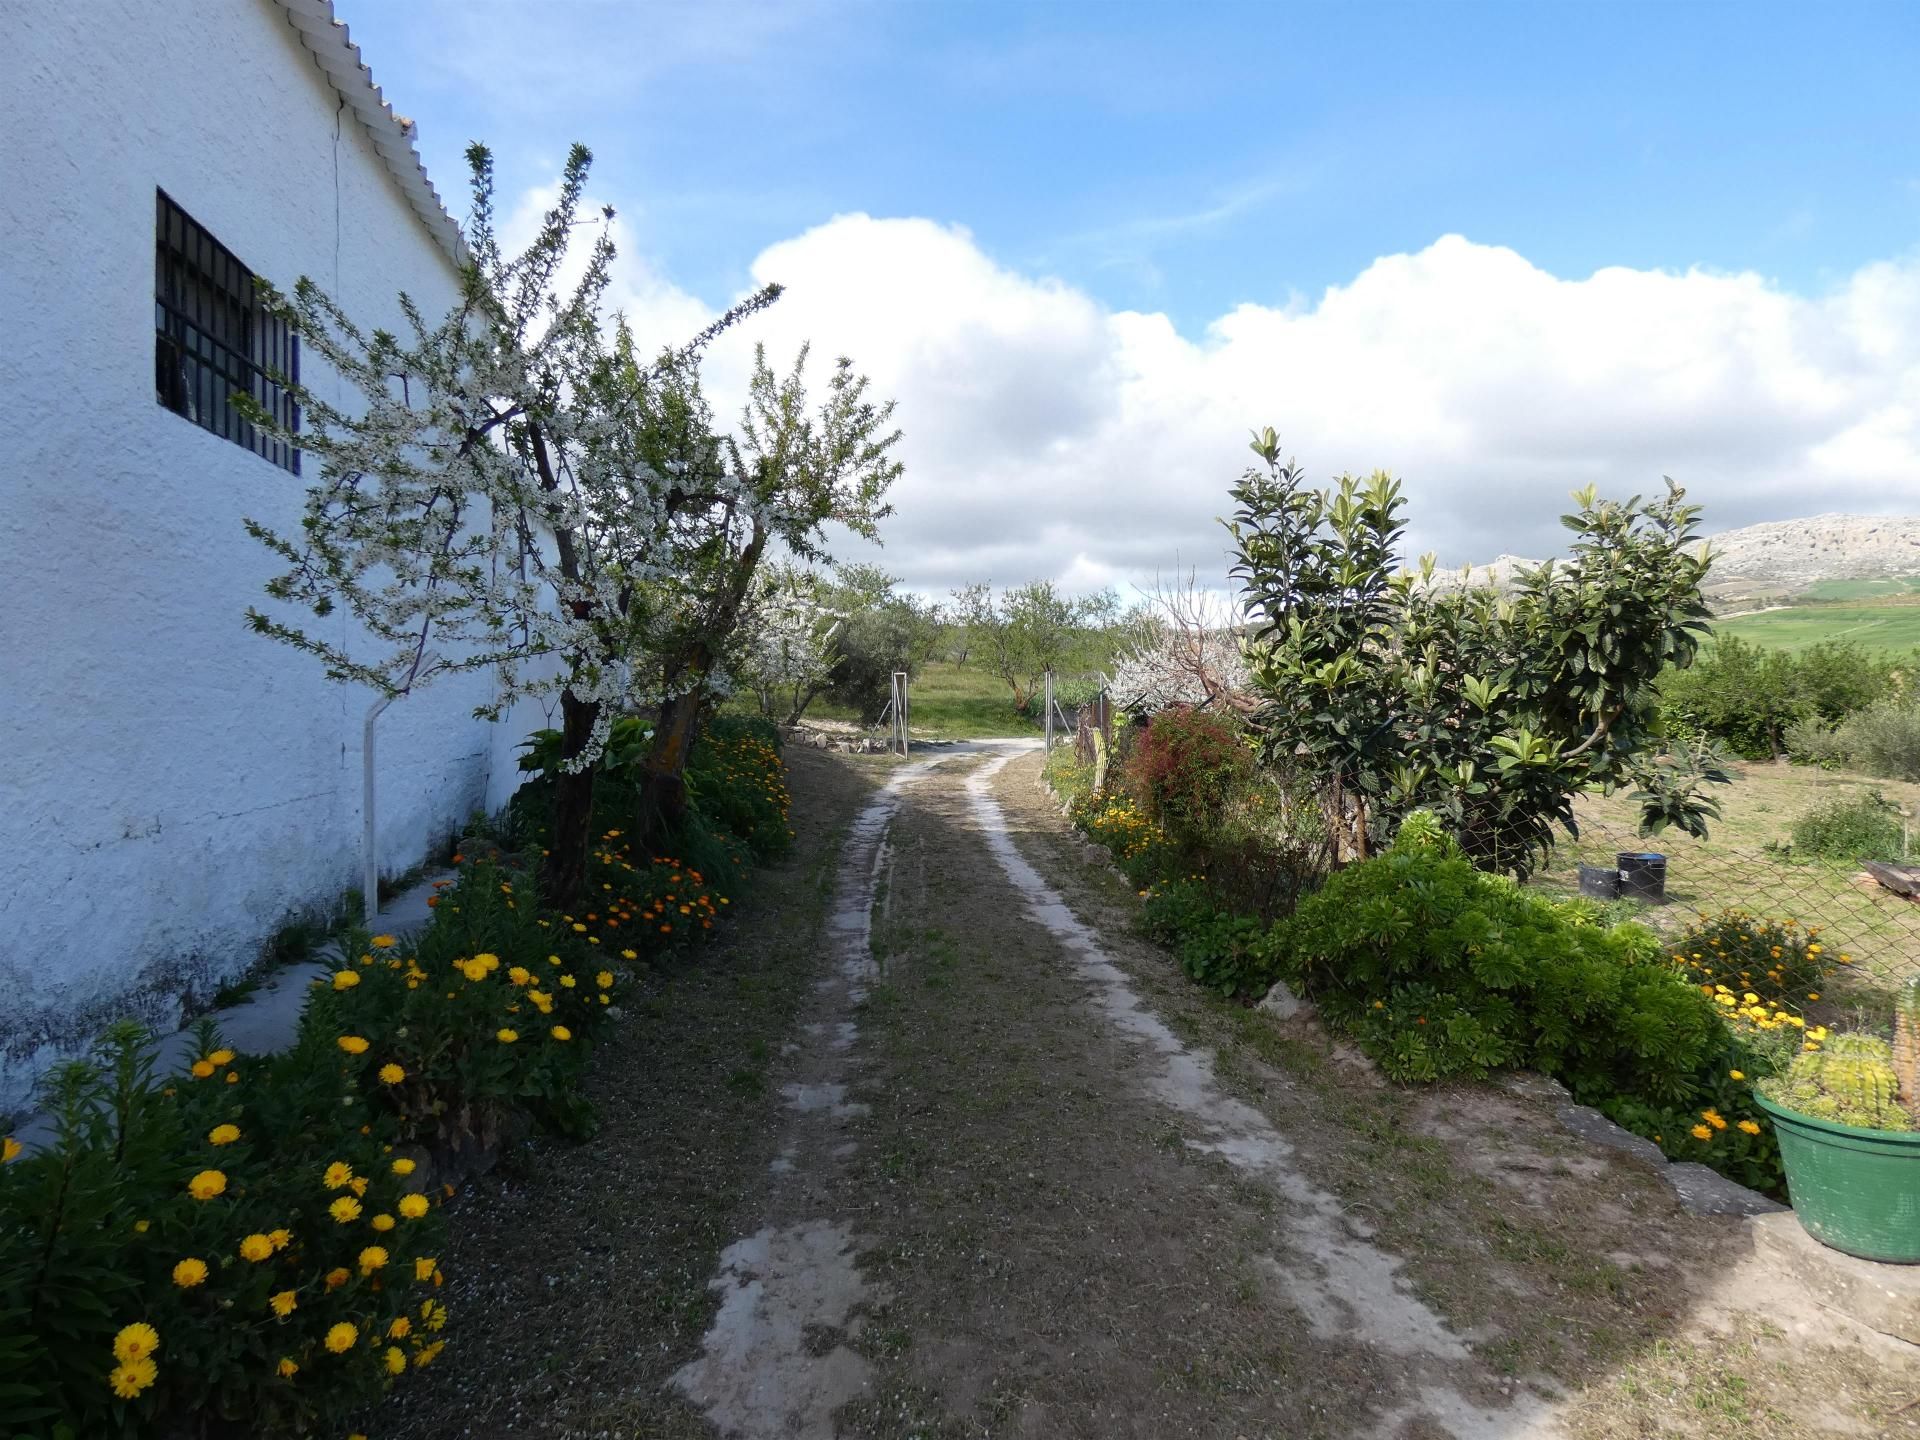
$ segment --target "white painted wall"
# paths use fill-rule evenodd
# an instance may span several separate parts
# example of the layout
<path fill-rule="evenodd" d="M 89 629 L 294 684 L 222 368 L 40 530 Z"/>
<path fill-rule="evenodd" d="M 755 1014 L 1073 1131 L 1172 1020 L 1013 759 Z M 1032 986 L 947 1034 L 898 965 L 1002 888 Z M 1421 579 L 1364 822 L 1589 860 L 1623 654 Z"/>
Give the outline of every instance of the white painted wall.
<path fill-rule="evenodd" d="M 0 723 L 0 1111 L 20 1104 L 34 1078 L 113 1018 L 131 1013 L 164 1030 L 247 964 L 292 909 L 337 897 L 357 876 L 361 721 L 372 694 L 324 681 L 314 660 L 249 632 L 242 617 L 277 566 L 240 526 L 243 515 L 295 533 L 306 482 L 155 403 L 153 314 L 155 187 L 162 188 L 252 269 L 283 287 L 310 273 L 358 316 L 398 326 L 398 290 L 441 313 L 456 293 L 453 264 L 406 204 L 367 136 L 271 1 L 24 0 L 0 11 Z M 517 779 L 512 752 L 539 712 L 493 726 L 470 718 L 490 682 L 461 676 L 391 706 L 379 722 L 380 844 L 388 871 L 406 868 L 476 808 L 501 805 Z"/>

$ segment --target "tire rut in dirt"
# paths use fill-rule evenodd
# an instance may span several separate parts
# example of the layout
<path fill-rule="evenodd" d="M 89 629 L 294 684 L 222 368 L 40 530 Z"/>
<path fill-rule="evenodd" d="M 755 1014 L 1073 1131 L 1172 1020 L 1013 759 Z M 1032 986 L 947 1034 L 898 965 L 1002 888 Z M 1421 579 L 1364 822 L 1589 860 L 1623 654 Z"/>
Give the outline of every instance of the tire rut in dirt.
<path fill-rule="evenodd" d="M 1051 936 L 1034 924 L 969 822 L 961 768 L 919 787 L 894 826 L 890 917 L 875 925 L 880 970 L 859 1023 L 868 1069 L 857 1095 L 871 1110 L 853 1126 L 861 1145 L 840 1186 L 864 1246 L 862 1264 L 881 1296 L 857 1344 L 876 1364 L 872 1393 L 842 1410 L 843 1433 L 865 1436 L 1353 1436 L 1393 1392 L 1365 1348 L 1317 1338 L 1277 1285 L 1270 1262 L 1288 1210 L 1272 1191 L 1193 1149 L 1175 1118 L 1128 1083 L 1132 1049 L 1091 1011 L 1086 988 Z"/>

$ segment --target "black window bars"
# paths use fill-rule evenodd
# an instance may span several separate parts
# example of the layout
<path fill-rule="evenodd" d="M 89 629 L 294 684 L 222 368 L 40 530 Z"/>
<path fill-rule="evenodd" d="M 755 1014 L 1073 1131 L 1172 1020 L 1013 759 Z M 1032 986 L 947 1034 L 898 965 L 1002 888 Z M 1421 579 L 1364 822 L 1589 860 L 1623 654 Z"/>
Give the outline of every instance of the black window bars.
<path fill-rule="evenodd" d="M 160 404 L 298 476 L 300 472 L 300 449 L 248 422 L 230 403 L 235 393 L 251 396 L 291 432 L 298 430 L 299 414 L 293 395 L 274 378 L 299 379 L 299 343 L 285 323 L 258 305 L 252 272 L 164 193 L 157 190 L 155 305 L 156 337 L 156 398 Z"/>

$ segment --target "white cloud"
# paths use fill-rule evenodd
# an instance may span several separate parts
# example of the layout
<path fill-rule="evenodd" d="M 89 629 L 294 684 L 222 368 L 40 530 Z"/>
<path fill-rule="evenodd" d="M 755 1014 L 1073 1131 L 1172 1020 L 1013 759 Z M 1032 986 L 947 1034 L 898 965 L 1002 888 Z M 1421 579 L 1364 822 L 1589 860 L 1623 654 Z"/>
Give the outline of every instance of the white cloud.
<path fill-rule="evenodd" d="M 1878 262 L 1820 297 L 1788 293 L 1757 275 L 1605 269 L 1579 280 L 1552 276 L 1512 251 L 1446 235 L 1418 253 L 1384 256 L 1313 303 L 1237 307 L 1190 340 L 1161 315 L 1110 311 L 1073 286 L 999 266 L 958 226 L 845 215 L 763 251 L 751 276 L 789 287 L 783 302 L 714 350 L 709 384 L 729 416 L 753 339 L 765 340 L 777 366 L 810 338 L 820 365 L 844 352 L 898 403 L 906 466 L 880 560 L 911 583 L 937 591 L 980 577 L 1006 584 L 1041 575 L 1083 586 L 1186 568 L 1221 574 L 1226 489 L 1247 462 L 1247 432 L 1270 422 L 1316 480 L 1383 467 L 1402 477 L 1410 500 L 1411 551 L 1434 547 L 1448 564 L 1553 550 L 1568 489 L 1591 482 L 1616 495 L 1653 490 L 1670 473 L 1707 507 L 1708 529 L 1826 511 L 1920 511 L 1920 262 Z M 624 261 L 619 286 L 645 337 L 671 343 L 713 313 L 637 261 Z"/>

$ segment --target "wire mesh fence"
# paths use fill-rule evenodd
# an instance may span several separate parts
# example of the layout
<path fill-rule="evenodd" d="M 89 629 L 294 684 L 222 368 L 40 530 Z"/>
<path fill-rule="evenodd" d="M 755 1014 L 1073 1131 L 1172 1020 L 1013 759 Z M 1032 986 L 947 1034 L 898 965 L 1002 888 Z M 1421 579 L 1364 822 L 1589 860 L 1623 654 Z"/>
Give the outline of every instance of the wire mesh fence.
<path fill-rule="evenodd" d="M 1640 902 L 1637 917 L 1663 935 L 1676 936 L 1701 915 L 1734 908 L 1817 928 L 1829 952 L 1850 955 L 1856 975 L 1884 984 L 1920 976 L 1920 903 L 1895 890 L 1905 877 L 1905 867 L 1878 866 L 1879 878 L 1862 863 L 1804 857 L 1781 851 L 1744 848 L 1670 832 L 1650 841 L 1629 829 L 1587 819 L 1577 840 L 1561 839 L 1548 862 L 1528 882 L 1555 895 L 1581 893 L 1584 867 L 1587 895 L 1633 901 L 1637 890 L 1656 888 L 1648 873 L 1655 868 L 1631 858 L 1656 852 L 1661 858 L 1660 900 Z"/>

